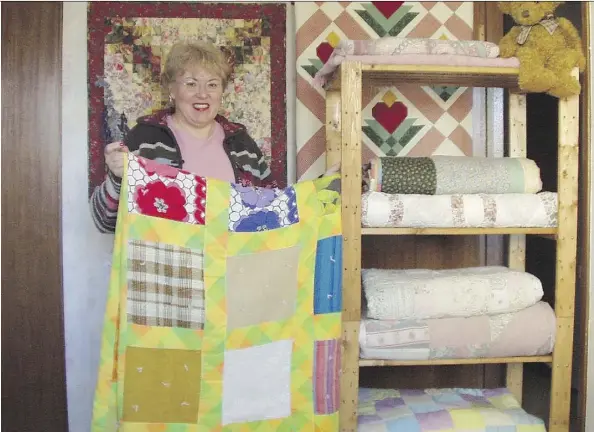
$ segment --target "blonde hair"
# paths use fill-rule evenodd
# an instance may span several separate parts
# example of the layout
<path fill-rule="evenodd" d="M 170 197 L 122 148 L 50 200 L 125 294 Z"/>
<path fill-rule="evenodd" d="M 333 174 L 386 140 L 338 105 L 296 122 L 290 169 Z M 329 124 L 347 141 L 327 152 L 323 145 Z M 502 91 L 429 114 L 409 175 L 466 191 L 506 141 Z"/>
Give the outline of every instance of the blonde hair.
<path fill-rule="evenodd" d="M 161 76 L 161 82 L 164 88 L 168 89 L 171 84 L 190 67 L 195 66 L 202 68 L 209 72 L 219 76 L 222 80 L 224 88 L 231 77 L 232 69 L 229 61 L 220 49 L 209 43 L 195 43 L 178 43 L 173 45 L 167 57 Z"/>

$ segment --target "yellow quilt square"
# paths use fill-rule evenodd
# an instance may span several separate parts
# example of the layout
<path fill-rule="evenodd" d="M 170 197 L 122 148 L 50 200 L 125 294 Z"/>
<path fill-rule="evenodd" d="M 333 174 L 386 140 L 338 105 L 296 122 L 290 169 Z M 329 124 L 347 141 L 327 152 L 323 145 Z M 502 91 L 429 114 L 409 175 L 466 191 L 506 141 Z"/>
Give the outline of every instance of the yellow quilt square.
<path fill-rule="evenodd" d="M 126 350 L 125 367 L 123 420 L 131 422 L 160 423 L 197 423 L 201 371 L 201 352 L 192 350 L 160 349 L 129 347 Z"/>
<path fill-rule="evenodd" d="M 454 426 L 454 430 L 463 430 L 484 429 L 486 425 L 485 424 L 483 415 L 480 412 L 473 409 L 457 409 L 450 412 L 450 413 Z"/>

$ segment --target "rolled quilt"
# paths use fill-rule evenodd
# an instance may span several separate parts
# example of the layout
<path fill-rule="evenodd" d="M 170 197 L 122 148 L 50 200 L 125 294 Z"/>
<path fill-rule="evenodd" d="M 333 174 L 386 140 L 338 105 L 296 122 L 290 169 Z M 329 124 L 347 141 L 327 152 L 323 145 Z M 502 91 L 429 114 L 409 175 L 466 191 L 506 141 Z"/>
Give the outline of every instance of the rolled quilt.
<path fill-rule="evenodd" d="M 456 358 L 475 358 L 529 356 L 547 355 L 551 353 L 554 347 L 556 332 L 556 319 L 553 309 L 545 302 L 539 302 L 534 305 L 516 312 L 502 314 L 467 317 L 420 320 L 382 320 L 362 319 L 360 326 L 360 349 L 362 358 L 368 358 L 405 361 Z"/>
<path fill-rule="evenodd" d="M 459 194 L 477 194 L 536 193 L 542 190 L 542 183 L 539 169 L 534 161 L 524 158 L 497 158 L 450 156 L 435 156 L 431 157 L 380 157 L 372 159 L 368 172 L 369 190 L 391 194 L 417 194 L 436 195 Z"/>
<path fill-rule="evenodd" d="M 505 227 L 557 227 L 557 193 L 543 192 L 535 194 L 483 194 L 429 195 L 407 194 L 389 194 L 381 192 L 367 192 L 362 195 L 362 227 L 430 228 L 462 228 L 475 227 L 482 228 Z"/>
<path fill-rule="evenodd" d="M 362 269 L 362 281 L 366 302 L 367 318 L 380 320 L 429 319 L 452 317 L 464 317 L 514 312 L 533 305 L 542 299 L 543 289 L 540 280 L 529 273 L 499 266 L 489 266 L 442 270 L 418 269 L 397 270 L 391 269 Z"/>

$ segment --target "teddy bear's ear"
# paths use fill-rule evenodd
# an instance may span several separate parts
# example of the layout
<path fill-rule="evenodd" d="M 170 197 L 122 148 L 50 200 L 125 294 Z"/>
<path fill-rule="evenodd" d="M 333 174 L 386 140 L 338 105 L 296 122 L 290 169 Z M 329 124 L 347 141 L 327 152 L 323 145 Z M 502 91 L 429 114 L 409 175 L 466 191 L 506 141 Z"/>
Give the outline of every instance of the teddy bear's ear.
<path fill-rule="evenodd" d="M 501 12 L 505 14 L 510 14 L 511 12 L 512 2 L 506 1 L 499 1 L 501 2 L 497 2 L 498 7 Z"/>

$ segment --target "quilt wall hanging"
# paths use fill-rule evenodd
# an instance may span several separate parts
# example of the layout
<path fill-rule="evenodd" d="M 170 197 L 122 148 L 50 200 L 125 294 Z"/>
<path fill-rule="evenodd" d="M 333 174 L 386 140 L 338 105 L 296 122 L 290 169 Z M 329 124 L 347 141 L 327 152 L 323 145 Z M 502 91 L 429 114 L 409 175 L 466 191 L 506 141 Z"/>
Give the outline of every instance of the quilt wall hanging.
<path fill-rule="evenodd" d="M 92 432 L 146 431 L 338 431 L 341 312 L 342 245 L 338 175 L 304 182 L 282 189 L 249 188 L 204 178 L 129 155 L 127 160 L 121 194 L 92 425 Z"/>
<path fill-rule="evenodd" d="M 130 128 L 134 126 L 137 118 L 165 106 L 168 98 L 159 85 L 161 67 L 172 45 L 180 41 L 208 41 L 227 50 L 234 60 L 234 77 L 225 94 L 222 114 L 231 120 L 244 124 L 268 160 L 273 176 L 281 187 L 286 184 L 286 5 L 279 3 L 255 4 L 251 3 L 123 2 L 88 2 L 89 172 L 89 193 L 104 180 L 106 174 L 103 152 L 105 144 L 121 139 Z"/>
<path fill-rule="evenodd" d="M 297 100 L 297 177 L 301 179 L 314 178 L 325 171 L 325 92 L 312 84 L 314 75 L 328 59 L 334 47 L 343 39 L 363 40 L 380 38 L 384 36 L 457 40 L 473 39 L 473 2 L 330 2 L 296 2 L 295 7 L 297 34 L 296 38 L 297 78 L 296 92 Z M 410 84 L 384 88 L 363 89 L 363 163 L 375 156 L 391 156 L 472 155 L 472 88 L 439 86 L 425 87 Z"/>

